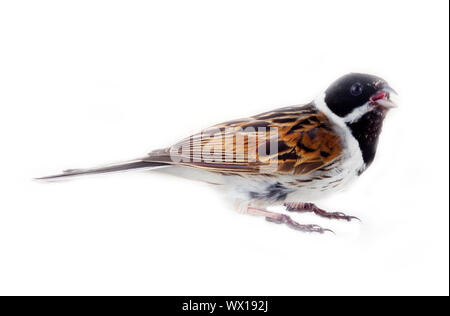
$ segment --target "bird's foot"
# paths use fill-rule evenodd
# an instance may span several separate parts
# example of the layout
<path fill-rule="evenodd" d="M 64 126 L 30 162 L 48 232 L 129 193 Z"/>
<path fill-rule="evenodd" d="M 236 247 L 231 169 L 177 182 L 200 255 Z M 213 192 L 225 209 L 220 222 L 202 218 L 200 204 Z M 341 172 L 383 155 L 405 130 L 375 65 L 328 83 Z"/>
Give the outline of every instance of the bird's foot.
<path fill-rule="evenodd" d="M 301 224 L 293 220 L 292 219 L 292 218 L 288 216 L 283 214 L 279 214 L 280 216 L 275 218 L 271 217 L 266 217 L 267 221 L 279 224 L 285 224 L 292 229 L 304 232 L 308 232 L 312 233 L 314 232 L 322 234 L 328 231 L 334 233 L 332 230 L 313 224 Z"/>
<path fill-rule="evenodd" d="M 320 227 L 320 226 L 312 224 L 301 224 L 295 221 L 290 217 L 288 215 L 272 212 L 266 210 L 258 209 L 251 207 L 247 208 L 247 213 L 253 215 L 264 216 L 267 221 L 279 224 L 285 224 L 289 227 L 296 230 L 304 232 L 309 232 L 313 233 L 313 232 L 322 234 L 326 232 L 330 232 L 334 233 L 332 230 Z"/>
<path fill-rule="evenodd" d="M 284 205 L 288 211 L 293 212 L 312 212 L 319 216 L 330 219 L 335 219 L 351 221 L 351 220 L 355 219 L 360 221 L 360 219 L 354 216 L 350 216 L 340 212 L 328 212 L 322 209 L 318 208 L 315 204 L 311 203 L 306 203 L 300 202 L 298 203 L 285 203 Z"/>

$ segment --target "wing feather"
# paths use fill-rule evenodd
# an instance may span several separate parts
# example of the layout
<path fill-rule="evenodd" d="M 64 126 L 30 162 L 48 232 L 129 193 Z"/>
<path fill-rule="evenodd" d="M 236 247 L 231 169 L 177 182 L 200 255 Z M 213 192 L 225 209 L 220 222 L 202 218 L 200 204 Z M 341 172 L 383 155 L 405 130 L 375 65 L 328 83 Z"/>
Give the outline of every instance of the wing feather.
<path fill-rule="evenodd" d="M 302 106 L 291 106 L 264 113 L 248 118 L 218 124 L 191 136 L 166 149 L 150 153 L 148 161 L 168 161 L 170 156 L 171 163 L 206 169 L 217 172 L 248 173 L 264 173 L 263 169 L 275 161 L 277 167 L 269 173 L 299 175 L 308 173 L 325 166 L 335 160 L 340 154 L 342 150 L 339 136 L 334 132 L 332 124 L 324 114 L 315 108 L 313 104 Z M 268 150 L 274 141 L 277 146 L 273 151 Z"/>

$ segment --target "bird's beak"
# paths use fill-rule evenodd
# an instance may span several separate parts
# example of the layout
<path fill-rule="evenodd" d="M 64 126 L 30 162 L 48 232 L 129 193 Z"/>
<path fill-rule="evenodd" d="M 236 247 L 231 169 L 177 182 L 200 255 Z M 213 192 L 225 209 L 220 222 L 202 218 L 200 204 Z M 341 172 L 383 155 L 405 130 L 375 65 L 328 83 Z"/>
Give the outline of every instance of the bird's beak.
<path fill-rule="evenodd" d="M 385 110 L 389 110 L 398 106 L 391 100 L 392 95 L 397 95 L 396 91 L 389 86 L 387 85 L 386 85 L 370 98 L 370 103 L 375 106 L 378 106 Z"/>

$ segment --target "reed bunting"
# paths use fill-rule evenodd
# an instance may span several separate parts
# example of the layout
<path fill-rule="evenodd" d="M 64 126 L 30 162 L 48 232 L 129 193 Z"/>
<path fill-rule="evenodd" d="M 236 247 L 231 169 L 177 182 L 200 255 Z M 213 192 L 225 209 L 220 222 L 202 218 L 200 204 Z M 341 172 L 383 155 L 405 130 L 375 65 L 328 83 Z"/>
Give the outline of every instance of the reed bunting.
<path fill-rule="evenodd" d="M 171 147 L 153 151 L 144 157 L 130 161 L 88 169 L 71 169 L 57 175 L 39 178 L 45 180 L 65 178 L 73 176 L 121 171 L 132 169 L 162 169 L 166 172 L 211 183 L 228 192 L 235 202 L 236 209 L 244 213 L 262 216 L 271 222 L 285 224 L 296 230 L 323 233 L 328 230 L 316 225 L 300 224 L 287 215 L 266 210 L 268 206 L 283 204 L 290 212 L 312 212 L 320 216 L 333 219 L 351 220 L 355 218 L 339 212 L 328 212 L 309 202 L 327 194 L 338 191 L 347 186 L 360 176 L 370 165 L 375 157 L 378 140 L 386 114 L 394 105 L 390 95 L 395 92 L 383 79 L 369 74 L 351 73 L 338 79 L 321 95 L 308 104 L 285 107 L 246 118 L 219 124 L 186 138 Z"/>

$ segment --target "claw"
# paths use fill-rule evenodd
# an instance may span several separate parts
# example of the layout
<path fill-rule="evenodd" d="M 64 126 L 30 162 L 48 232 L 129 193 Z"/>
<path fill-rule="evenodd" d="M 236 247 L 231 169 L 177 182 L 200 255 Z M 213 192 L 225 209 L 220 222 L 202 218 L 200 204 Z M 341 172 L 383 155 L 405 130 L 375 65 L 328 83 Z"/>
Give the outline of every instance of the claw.
<path fill-rule="evenodd" d="M 318 226 L 319 225 L 311 224 L 303 225 L 293 220 L 288 216 L 283 214 L 279 214 L 281 215 L 277 218 L 270 217 L 266 217 L 267 221 L 279 224 L 285 224 L 290 228 L 304 232 L 316 232 L 322 234 L 326 232 L 330 232 L 334 234 L 336 234 L 332 230 Z"/>
<path fill-rule="evenodd" d="M 350 221 L 354 219 L 360 221 L 361 223 L 361 221 L 358 217 L 346 215 L 346 214 L 339 212 L 334 212 L 332 213 L 321 214 L 315 213 L 318 214 L 320 216 L 331 219 L 345 220 L 350 222 Z"/>
<path fill-rule="evenodd" d="M 322 209 L 318 208 L 315 204 L 311 203 L 285 203 L 284 205 L 288 211 L 295 212 L 312 212 L 319 216 L 330 219 L 334 219 L 350 221 L 354 219 L 360 221 L 361 223 L 361 221 L 358 217 L 352 216 L 347 215 L 341 212 L 328 212 Z"/>

